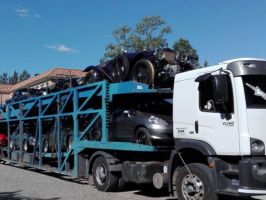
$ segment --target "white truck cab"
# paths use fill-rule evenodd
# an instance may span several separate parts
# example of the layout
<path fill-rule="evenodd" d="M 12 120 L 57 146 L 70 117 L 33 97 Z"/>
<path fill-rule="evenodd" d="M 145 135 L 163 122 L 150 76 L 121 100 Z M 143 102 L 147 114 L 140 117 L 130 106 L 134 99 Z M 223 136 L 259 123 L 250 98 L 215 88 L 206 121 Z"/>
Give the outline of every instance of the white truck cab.
<path fill-rule="evenodd" d="M 170 189 L 173 188 L 171 184 L 176 185 L 178 199 L 196 199 L 203 200 L 210 199 L 212 200 L 217 198 L 217 194 L 242 195 L 255 195 L 266 194 L 266 159 L 265 154 L 266 132 L 266 60 L 250 58 L 241 58 L 223 62 L 215 66 L 194 70 L 176 75 L 174 84 L 173 117 L 174 127 L 175 149 L 172 153 L 170 161 L 170 171 L 173 175 L 173 179 L 170 184 Z"/>

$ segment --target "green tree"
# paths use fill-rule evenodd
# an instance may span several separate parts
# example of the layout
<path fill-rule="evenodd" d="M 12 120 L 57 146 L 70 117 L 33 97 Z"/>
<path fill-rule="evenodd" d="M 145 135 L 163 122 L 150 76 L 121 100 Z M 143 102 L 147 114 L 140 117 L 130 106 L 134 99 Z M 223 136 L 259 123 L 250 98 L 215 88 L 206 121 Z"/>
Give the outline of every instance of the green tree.
<path fill-rule="evenodd" d="M 152 49 L 167 47 L 168 44 L 165 35 L 171 33 L 171 27 L 167 25 L 165 21 L 162 17 L 158 16 L 148 16 L 143 18 L 141 22 L 139 22 L 136 26 L 135 32 L 133 36 L 137 37 L 143 43 L 140 43 L 140 46 L 136 46 L 139 50 L 139 48 L 143 48 L 147 50 L 154 50 Z"/>
<path fill-rule="evenodd" d="M 9 83 L 11 84 L 15 84 L 18 83 L 18 79 L 19 81 L 18 76 L 18 72 L 16 71 L 14 71 L 13 76 L 12 75 L 9 79 Z"/>
<path fill-rule="evenodd" d="M 127 25 L 118 28 L 113 31 L 113 36 L 115 40 L 115 43 L 111 43 L 106 46 L 105 50 L 104 57 L 102 61 L 115 56 L 125 51 L 134 51 L 149 50 L 153 50 L 157 48 L 162 48 L 168 46 L 167 39 L 164 37 L 171 32 L 171 27 L 167 25 L 165 21 L 162 17 L 158 16 L 145 16 L 140 22 L 135 25 L 135 28 L 132 28 Z"/>
<path fill-rule="evenodd" d="M 197 53 L 196 49 L 193 48 L 189 41 L 189 40 L 182 38 L 177 41 L 174 42 L 173 49 L 177 54 L 181 52 L 185 52 L 187 54 L 188 58 L 188 62 L 197 66 L 199 66 L 199 57 Z"/>
<path fill-rule="evenodd" d="M 2 73 L 4 74 L 0 75 L 0 84 L 8 84 L 8 73 Z"/>
<path fill-rule="evenodd" d="M 26 80 L 30 78 L 30 75 L 27 70 L 23 70 L 21 74 L 19 76 L 19 82 Z"/>
<path fill-rule="evenodd" d="M 204 67 L 208 67 L 208 62 L 209 61 L 205 60 L 203 68 Z"/>

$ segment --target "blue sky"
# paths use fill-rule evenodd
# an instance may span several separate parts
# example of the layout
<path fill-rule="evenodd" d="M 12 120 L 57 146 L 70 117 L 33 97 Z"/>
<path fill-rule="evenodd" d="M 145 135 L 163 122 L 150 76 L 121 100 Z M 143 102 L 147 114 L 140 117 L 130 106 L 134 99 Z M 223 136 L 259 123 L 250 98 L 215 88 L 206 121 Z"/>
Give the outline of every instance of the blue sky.
<path fill-rule="evenodd" d="M 126 25 L 133 26 L 145 16 L 159 15 L 164 18 L 174 31 L 167 37 L 170 48 L 174 41 L 180 38 L 187 38 L 198 52 L 201 65 L 205 59 L 212 65 L 224 60 L 239 57 L 253 57 L 266 58 L 266 1 L 260 0 L 176 0 L 87 0 L 0 0 L 0 73 L 7 72 L 11 75 L 15 69 L 20 72 L 25 68 L 32 74 L 43 72 L 56 66 L 71 68 L 84 69 L 87 65 L 97 64 L 104 53 L 105 45 L 113 41 L 112 31 L 119 26 Z"/>

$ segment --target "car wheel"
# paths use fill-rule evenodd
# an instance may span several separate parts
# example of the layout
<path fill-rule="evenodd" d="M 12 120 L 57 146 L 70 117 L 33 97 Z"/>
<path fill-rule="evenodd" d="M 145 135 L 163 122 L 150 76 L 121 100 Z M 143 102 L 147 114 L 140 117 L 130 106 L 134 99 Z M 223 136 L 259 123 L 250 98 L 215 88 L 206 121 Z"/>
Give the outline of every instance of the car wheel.
<path fill-rule="evenodd" d="M 74 141 L 73 136 L 69 136 L 67 144 L 67 151 L 69 151 L 72 147 Z"/>
<path fill-rule="evenodd" d="M 96 187 L 99 191 L 106 191 L 104 192 L 110 191 L 108 192 L 114 191 L 116 190 L 118 181 L 118 177 L 113 174 L 109 171 L 109 166 L 106 160 L 103 156 L 101 156 L 95 159 L 93 166 L 93 180 Z"/>
<path fill-rule="evenodd" d="M 123 55 L 119 55 L 115 58 L 115 61 L 111 68 L 111 74 L 112 80 L 113 82 L 117 82 L 124 81 L 126 78 L 128 74 L 129 70 L 129 62 L 127 58 Z"/>
<path fill-rule="evenodd" d="M 15 150 L 14 142 L 14 138 L 13 140 L 12 138 L 9 144 L 10 150 Z"/>
<path fill-rule="evenodd" d="M 88 84 L 92 83 L 97 82 L 97 78 L 98 76 L 96 71 L 92 69 L 88 72 L 87 73 L 84 79 L 84 84 Z"/>
<path fill-rule="evenodd" d="M 23 143 L 23 151 L 28 152 L 29 152 L 29 146 L 27 140 L 24 140 Z"/>
<path fill-rule="evenodd" d="M 136 143 L 140 144 L 151 145 L 151 140 L 149 130 L 145 128 L 142 127 L 140 128 L 136 131 Z"/>
<path fill-rule="evenodd" d="M 211 174 L 211 170 L 205 165 L 200 163 L 192 163 L 194 164 L 189 164 L 186 166 L 190 169 L 189 170 L 185 167 L 180 168 L 176 174 L 176 188 L 177 196 L 179 200 L 188 200 L 192 199 L 203 200 L 218 200 L 217 193 L 216 195 L 215 190 L 214 185 L 215 187 L 214 181 Z"/>
<path fill-rule="evenodd" d="M 90 140 L 95 141 L 100 141 L 102 136 L 101 133 L 100 129 L 96 128 L 93 128 L 90 133 L 89 138 Z"/>
<path fill-rule="evenodd" d="M 142 83 L 144 83 L 150 86 L 151 87 L 153 87 L 155 75 L 155 70 L 153 65 L 149 60 L 145 59 L 140 59 L 142 60 L 137 61 L 133 67 L 131 73 L 131 80 L 136 81 Z"/>
<path fill-rule="evenodd" d="M 43 143 L 43 152 L 46 153 L 49 151 L 49 144 L 46 138 Z"/>

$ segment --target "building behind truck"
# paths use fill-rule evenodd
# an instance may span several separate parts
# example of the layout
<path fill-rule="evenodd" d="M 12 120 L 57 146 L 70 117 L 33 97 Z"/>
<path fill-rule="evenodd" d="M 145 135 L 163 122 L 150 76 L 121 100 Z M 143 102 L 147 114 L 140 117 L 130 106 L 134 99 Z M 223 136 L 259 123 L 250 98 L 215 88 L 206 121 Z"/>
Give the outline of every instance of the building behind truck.
<path fill-rule="evenodd" d="M 82 70 L 73 69 L 69 69 L 57 67 L 40 74 L 38 74 L 24 81 L 18 83 L 14 85 L 6 85 L 0 84 L 0 105 L 5 103 L 7 100 L 11 99 L 12 96 L 14 92 L 23 89 L 28 89 L 33 88 L 38 90 L 48 88 L 52 88 L 55 84 L 56 80 L 64 79 L 65 80 L 72 78 L 81 78 L 85 76 L 87 74 L 82 71 Z"/>
<path fill-rule="evenodd" d="M 88 177 L 90 184 L 95 184 L 97 189 L 101 191 L 114 191 L 128 182 L 140 183 L 153 183 L 155 187 L 159 189 L 167 185 L 171 193 L 176 194 L 179 200 L 195 199 L 202 200 L 216 200 L 220 194 L 246 196 L 266 194 L 266 168 L 265 147 L 266 137 L 265 133 L 266 99 L 266 60 L 244 58 L 222 62 L 218 65 L 177 74 L 174 83 L 174 89 L 151 89 L 147 85 L 135 82 L 109 83 L 105 81 L 98 82 L 44 96 L 0 106 L 0 132 L 6 131 L 9 141 L 7 148 L 3 149 L 5 157 L 1 159 L 46 170 L 48 165 L 57 172 L 71 175 L 77 177 Z M 153 96 L 170 99 L 173 105 L 173 133 L 175 145 L 166 147 L 109 140 L 109 122 L 114 99 L 118 99 L 128 95 L 128 102 L 134 98 L 139 99 L 148 99 Z M 37 142 L 31 153 L 23 151 L 23 140 L 18 142 L 18 147 L 15 151 L 10 148 L 10 137 L 13 130 L 17 129 L 22 138 L 26 124 L 30 124 Z M 63 148 L 62 130 L 65 122 L 72 127 L 73 142 L 69 148 Z M 45 144 L 43 138 L 50 133 L 54 139 L 54 148 L 48 151 L 44 151 Z M 97 129 L 97 139 L 92 136 Z"/>

